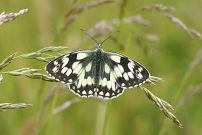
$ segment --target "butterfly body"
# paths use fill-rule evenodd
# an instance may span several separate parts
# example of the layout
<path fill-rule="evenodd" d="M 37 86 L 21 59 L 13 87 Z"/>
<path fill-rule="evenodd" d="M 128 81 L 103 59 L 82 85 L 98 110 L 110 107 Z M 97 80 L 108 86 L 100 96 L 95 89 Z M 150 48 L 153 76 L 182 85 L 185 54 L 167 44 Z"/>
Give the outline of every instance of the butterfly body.
<path fill-rule="evenodd" d="M 93 74 L 92 74 L 94 77 L 94 83 L 96 86 L 97 88 L 99 83 L 100 77 L 101 75 L 102 77 L 102 66 L 104 62 L 103 55 L 103 50 L 101 48 L 97 48 L 99 49 L 96 49 L 94 53 L 96 54 L 92 57 L 94 58 L 92 62 L 94 63 L 92 64 L 96 66 L 92 66 L 92 68 Z"/>
<path fill-rule="evenodd" d="M 106 52 L 101 48 L 101 44 L 98 44 L 97 50 L 90 50 L 76 51 L 69 53 L 63 55 L 53 60 L 47 64 L 46 69 L 47 73 L 58 81 L 64 83 L 68 85 L 71 91 L 80 96 L 85 97 L 91 97 L 91 96 L 104 98 L 105 99 L 109 99 L 114 98 L 118 96 L 123 93 L 124 89 L 136 87 L 150 80 L 150 75 L 148 71 L 141 65 L 135 61 L 121 54 L 116 53 L 112 52 Z"/>

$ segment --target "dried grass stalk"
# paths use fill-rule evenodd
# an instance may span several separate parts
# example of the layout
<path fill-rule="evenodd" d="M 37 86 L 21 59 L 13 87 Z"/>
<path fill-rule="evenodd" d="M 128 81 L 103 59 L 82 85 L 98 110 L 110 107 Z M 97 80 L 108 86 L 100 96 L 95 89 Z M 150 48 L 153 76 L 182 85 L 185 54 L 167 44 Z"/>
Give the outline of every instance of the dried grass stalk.
<path fill-rule="evenodd" d="M 179 101 L 178 106 L 178 108 L 184 106 L 190 102 L 194 97 L 195 96 L 198 94 L 202 93 L 202 83 L 199 84 L 195 86 L 190 86 L 186 91 L 182 97 Z"/>
<path fill-rule="evenodd" d="M 110 21 L 108 21 L 102 20 L 98 22 L 92 27 L 88 30 L 88 33 L 92 36 L 100 36 L 104 35 L 109 32 L 112 32 L 114 27 L 115 26 L 120 24 L 123 23 L 126 25 L 133 24 L 138 24 L 144 26 L 149 26 L 149 21 L 145 19 L 140 15 L 139 14 L 137 15 L 131 16 L 121 19 L 123 20 L 117 19 L 113 19 Z"/>
<path fill-rule="evenodd" d="M 200 39 L 201 41 L 202 39 L 202 34 L 199 32 L 191 28 L 187 27 L 187 25 L 186 25 L 178 18 L 171 15 L 167 15 L 167 16 L 171 22 L 172 22 L 177 26 L 182 29 L 188 34 L 192 37 L 195 37 Z"/>
<path fill-rule="evenodd" d="M 49 90 L 47 94 L 43 100 L 42 108 L 52 101 L 54 93 L 55 94 L 57 90 L 57 89 L 56 85 L 53 85 L 50 90 Z"/>
<path fill-rule="evenodd" d="M 86 10 L 88 10 L 95 7 L 105 4 L 115 2 L 111 0 L 100 0 L 98 1 L 94 1 L 87 4 L 83 6 L 78 7 L 80 6 L 75 6 L 67 12 L 65 16 L 68 17 L 68 16 L 78 14 Z"/>
<path fill-rule="evenodd" d="M 153 33 L 149 33 L 145 35 L 144 38 L 149 41 L 152 42 L 156 42 L 160 40 L 159 36 Z"/>
<path fill-rule="evenodd" d="M 189 66 L 187 72 L 190 72 L 194 70 L 198 65 L 202 64 L 202 49 L 201 47 L 198 51 L 198 52 L 193 60 Z"/>
<path fill-rule="evenodd" d="M 80 99 L 79 98 L 75 98 L 71 100 L 69 100 L 67 101 L 58 107 L 56 108 L 52 111 L 52 114 L 57 114 L 65 110 L 71 106 L 72 105 L 80 101 Z"/>
<path fill-rule="evenodd" d="M 2 12 L 0 15 L 0 27 L 3 23 L 7 23 L 6 22 L 14 20 L 15 18 L 22 15 L 27 12 L 28 12 L 28 9 L 23 9 L 18 12 L 16 13 L 8 13 Z"/>
<path fill-rule="evenodd" d="M 104 4 L 112 3 L 116 1 L 110 0 L 96 0 L 98 1 L 94 1 L 83 6 L 82 6 L 79 8 L 78 9 L 76 13 L 78 13 L 82 12 L 86 10 L 88 10 L 95 7 L 100 6 Z"/>
<path fill-rule="evenodd" d="M 118 23 L 120 22 L 118 20 L 116 21 L 117 23 L 112 23 L 112 21 L 110 22 L 108 22 L 104 20 L 101 21 L 97 22 L 94 26 L 89 29 L 88 32 L 90 35 L 96 37 L 94 36 L 99 36 L 106 35 L 104 34 L 112 31 L 113 31 L 113 26 Z M 113 22 L 115 22 L 114 20 Z"/>
<path fill-rule="evenodd" d="M 14 104 L 10 103 L 0 103 L 0 111 L 6 110 L 9 109 L 13 109 L 22 108 L 26 108 L 32 106 L 31 104 L 21 103 Z"/>
<path fill-rule="evenodd" d="M 100 6 L 104 4 L 112 3 L 115 1 L 109 0 L 101 0 L 97 1 L 94 1 L 87 4 L 83 6 L 73 6 L 73 8 L 68 11 L 65 16 L 65 23 L 63 27 L 62 31 L 64 31 L 68 28 L 70 24 L 74 22 L 77 18 L 77 15 L 83 12 L 92 8 Z"/>
<path fill-rule="evenodd" d="M 16 53 L 13 54 L 9 56 L 1 63 L 0 64 L 0 71 L 12 62 L 13 58 L 14 59 L 16 55 Z"/>
<path fill-rule="evenodd" d="M 139 15 L 130 16 L 126 18 L 123 19 L 123 21 L 126 25 L 129 24 L 134 24 L 132 23 L 139 24 L 145 26 L 149 26 L 149 21 L 145 19 L 144 19 L 142 15 L 138 14 Z"/>
<path fill-rule="evenodd" d="M 143 10 L 152 11 L 165 12 L 175 11 L 176 9 L 173 7 L 166 6 L 162 4 L 160 4 L 156 3 L 158 4 L 148 5 L 147 5 L 142 8 Z"/>
<path fill-rule="evenodd" d="M 183 127 L 181 123 L 176 117 L 177 116 L 173 116 L 175 115 L 171 113 L 170 110 L 173 110 L 173 107 L 167 102 L 159 98 L 149 91 L 149 90 L 142 86 L 139 87 L 145 92 L 145 93 L 149 99 L 150 100 L 155 103 L 155 104 L 159 109 L 159 110 L 163 112 L 163 113 L 168 119 L 172 120 L 174 124 L 175 124 L 181 128 Z"/>

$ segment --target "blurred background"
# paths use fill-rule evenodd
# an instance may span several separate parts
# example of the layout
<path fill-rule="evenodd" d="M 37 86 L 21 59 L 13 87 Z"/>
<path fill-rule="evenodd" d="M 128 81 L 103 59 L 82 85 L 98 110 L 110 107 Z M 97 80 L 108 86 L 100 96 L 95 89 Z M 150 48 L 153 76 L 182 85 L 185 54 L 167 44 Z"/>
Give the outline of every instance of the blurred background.
<path fill-rule="evenodd" d="M 200 31 L 202 31 L 202 0 L 191 1 L 187 0 L 166 0 L 162 1 L 158 0 L 150 0 L 149 2 L 145 0 L 114 0 L 116 1 L 102 0 L 93 1 L 87 0 L 83 1 L 79 0 L 59 0 L 55 1 L 45 0 L 14 1 L 12 0 L 1 0 L 0 5 L 0 12 L 17 12 L 24 8 L 29 8 L 28 12 L 18 17 L 14 20 L 0 26 L 0 61 L 2 61 L 11 54 L 17 51 L 18 55 L 33 52 L 48 46 L 64 46 L 68 47 L 67 52 L 79 49 L 95 49 L 95 43 L 90 39 L 80 30 L 81 28 L 86 30 L 99 41 L 107 37 L 113 31 L 119 30 L 119 33 L 115 33 L 111 39 L 104 43 L 103 48 L 107 51 L 112 51 L 122 53 L 144 65 L 150 72 L 153 76 L 157 76 L 163 78 L 164 82 L 154 85 L 143 85 L 156 95 L 172 104 L 175 109 L 173 112 L 179 119 L 182 123 L 184 128 L 181 129 L 165 117 L 159 110 L 146 96 L 140 88 L 136 88 L 124 91 L 124 94 L 117 98 L 104 103 L 102 101 L 92 98 L 79 98 L 71 92 L 64 85 L 54 82 L 48 82 L 37 79 L 32 79 L 22 76 L 16 77 L 3 74 L 3 79 L 0 85 L 0 103 L 28 103 L 34 105 L 29 108 L 1 111 L 0 114 L 0 135 L 60 135 L 120 135 L 124 134 L 131 135 L 191 135 L 202 135 L 202 110 L 201 106 L 202 98 L 202 52 Z M 15 60 L 7 67 L 0 72 L 9 71 L 25 67 L 42 69 L 44 74 L 46 74 L 44 70 L 46 63 L 31 59 L 19 59 Z M 59 111 L 54 109 L 63 106 L 64 110 Z"/>

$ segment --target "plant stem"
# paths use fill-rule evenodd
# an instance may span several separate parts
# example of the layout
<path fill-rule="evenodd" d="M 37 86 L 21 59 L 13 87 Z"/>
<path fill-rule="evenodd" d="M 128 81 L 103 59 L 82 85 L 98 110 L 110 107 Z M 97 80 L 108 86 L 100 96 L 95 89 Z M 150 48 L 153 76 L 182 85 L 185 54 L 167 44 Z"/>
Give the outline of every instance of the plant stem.
<path fill-rule="evenodd" d="M 98 106 L 97 118 L 96 125 L 95 135 L 103 135 L 104 133 L 104 126 L 106 117 L 107 103 L 106 101 L 101 101 Z"/>

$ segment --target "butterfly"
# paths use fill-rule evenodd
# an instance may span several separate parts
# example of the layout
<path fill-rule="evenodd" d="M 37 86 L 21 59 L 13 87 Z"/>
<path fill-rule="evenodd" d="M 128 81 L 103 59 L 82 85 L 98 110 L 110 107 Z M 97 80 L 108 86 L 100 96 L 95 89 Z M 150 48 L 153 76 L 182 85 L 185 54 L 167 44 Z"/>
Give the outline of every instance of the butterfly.
<path fill-rule="evenodd" d="M 98 42 L 91 37 L 96 43 L 97 47 L 95 50 L 86 50 L 74 51 L 63 55 L 51 61 L 46 65 L 45 69 L 47 73 L 59 82 L 63 83 L 68 85 L 69 89 L 76 94 L 82 97 L 96 97 L 106 99 L 110 99 L 115 98 L 122 94 L 125 89 L 132 88 L 139 86 L 146 82 L 152 83 L 161 79 L 150 75 L 149 71 L 139 63 L 121 54 L 114 52 L 106 52 L 102 49 L 102 45 L 109 37 L 102 42 Z"/>

